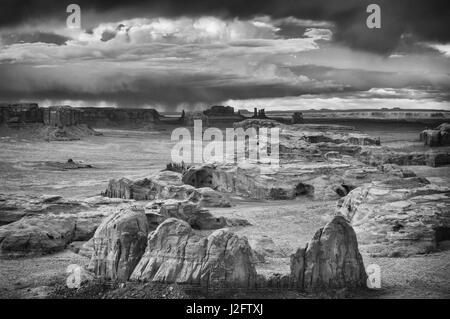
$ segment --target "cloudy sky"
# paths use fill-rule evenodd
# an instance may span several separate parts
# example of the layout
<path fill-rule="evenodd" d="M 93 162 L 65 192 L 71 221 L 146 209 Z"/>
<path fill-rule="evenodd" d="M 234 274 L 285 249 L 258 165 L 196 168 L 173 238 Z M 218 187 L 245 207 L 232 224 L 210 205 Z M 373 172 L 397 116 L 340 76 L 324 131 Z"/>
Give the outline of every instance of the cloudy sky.
<path fill-rule="evenodd" d="M 264 107 L 269 110 L 374 108 L 391 107 L 422 109 L 450 109 L 450 4 L 448 0 L 338 0 L 192 0 L 188 1 L 160 0 L 153 1 L 51 0 L 36 1 L 16 0 L 1 0 L 0 5 L 0 102 L 36 101 L 45 106 L 52 104 L 68 104 L 76 106 L 154 107 L 160 110 L 178 110 L 182 108 L 199 108 L 213 104 L 225 104 L 241 108 Z M 68 29 L 66 8 L 71 2 L 81 6 L 81 29 Z M 381 8 L 381 29 L 368 29 L 366 6 L 376 2 Z"/>

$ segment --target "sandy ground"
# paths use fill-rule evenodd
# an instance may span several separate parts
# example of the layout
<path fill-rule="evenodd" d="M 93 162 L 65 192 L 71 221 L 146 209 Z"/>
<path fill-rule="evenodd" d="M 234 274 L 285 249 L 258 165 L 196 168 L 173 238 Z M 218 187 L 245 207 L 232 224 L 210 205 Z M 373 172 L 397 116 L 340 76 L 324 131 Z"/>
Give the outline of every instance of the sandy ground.
<path fill-rule="evenodd" d="M 170 149 L 173 144 L 170 140 L 171 131 L 145 132 L 135 131 L 101 130 L 104 136 L 91 137 L 82 141 L 64 142 L 45 142 L 14 136 L 0 138 L 0 193 L 45 194 L 56 194 L 68 197 L 87 197 L 97 195 L 106 188 L 109 179 L 125 177 L 133 179 L 149 175 L 162 169 L 170 159 Z M 270 272 L 289 273 L 289 256 L 298 246 L 304 246 L 318 228 L 322 227 L 331 218 L 337 203 L 333 201 L 314 201 L 306 197 L 290 201 L 244 201 L 234 197 L 234 207 L 210 209 L 214 214 L 247 219 L 253 226 L 235 228 L 234 231 L 253 240 L 263 236 L 269 236 L 286 256 L 281 258 L 271 258 L 257 266 L 260 273 Z M 382 289 L 375 292 L 354 296 L 364 298 L 450 298 L 450 250 L 427 255 L 407 258 L 372 258 L 364 256 L 365 264 L 379 264 L 382 272 Z M 0 298 L 36 298 L 45 297 L 55 286 L 65 283 L 67 265 L 73 264 L 85 264 L 88 260 L 67 250 L 53 255 L 40 257 L 11 260 L 0 260 Z M 374 126 L 367 129 L 367 133 L 382 137 L 384 144 L 399 144 L 418 145 L 417 137 L 418 127 L 396 128 L 378 127 Z M 443 184 L 450 182 L 450 167 L 433 168 L 427 167 L 410 167 L 418 174 Z M 93 169 L 65 171 L 52 170 L 44 166 L 45 161 L 57 161 L 64 162 L 70 158 L 93 165 Z M 296 295 L 280 295 L 280 297 L 299 297 Z"/>

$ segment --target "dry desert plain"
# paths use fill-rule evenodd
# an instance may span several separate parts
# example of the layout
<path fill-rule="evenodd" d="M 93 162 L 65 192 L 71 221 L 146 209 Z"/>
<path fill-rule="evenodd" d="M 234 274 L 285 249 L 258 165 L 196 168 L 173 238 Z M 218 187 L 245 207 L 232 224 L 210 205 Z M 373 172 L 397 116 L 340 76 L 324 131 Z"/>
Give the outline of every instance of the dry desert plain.
<path fill-rule="evenodd" d="M 98 130 L 104 135 L 88 137 L 79 141 L 49 142 L 34 139 L 27 134 L 17 133 L 0 136 L 0 193 L 22 195 L 59 195 L 65 198 L 85 198 L 99 195 L 107 186 L 109 179 L 125 177 L 135 179 L 151 175 L 163 169 L 170 160 L 170 150 L 174 143 L 170 140 L 171 128 L 149 131 L 106 129 Z M 234 195 L 232 208 L 208 208 L 213 214 L 246 219 L 252 226 L 234 227 L 233 231 L 248 238 L 251 243 L 267 236 L 273 240 L 273 254 L 268 256 L 265 263 L 257 264 L 258 272 L 289 272 L 289 255 L 298 247 L 305 244 L 319 228 L 329 221 L 336 206 L 336 200 L 317 200 L 307 197 L 300 197 L 294 200 L 249 200 Z M 450 298 L 450 249 L 446 249 L 448 242 L 443 242 L 440 250 L 432 253 L 404 258 L 371 257 L 363 253 L 364 265 L 377 264 L 381 267 L 382 289 L 344 295 L 350 298 Z M 67 277 L 66 269 L 69 264 L 85 265 L 89 260 L 67 249 L 54 254 L 36 257 L 26 257 L 15 259 L 0 259 L 0 298 L 31 298 L 64 297 L 67 292 L 62 288 Z M 396 124 L 351 123 L 364 133 L 381 138 L 381 144 L 396 149 L 419 150 L 425 148 L 419 141 L 419 132 L 424 129 L 424 125 L 411 123 Z M 450 185 L 450 167 L 408 166 L 409 169 L 439 185 Z M 93 165 L 92 169 L 62 170 L 47 163 L 49 162 L 65 162 L 70 159 Z M 263 294 L 253 293 L 258 297 L 281 298 L 309 298 L 310 296 L 297 293 L 276 292 Z M 146 290 L 148 286 L 136 287 L 129 283 L 130 289 L 117 288 L 113 297 L 134 297 L 139 289 Z M 69 295 L 75 297 L 99 297 L 108 295 L 100 289 L 97 295 Z M 169 297 L 165 288 L 158 287 L 161 294 L 155 297 Z M 319 295 L 326 298 L 335 296 Z M 183 292 L 181 296 L 190 296 Z"/>

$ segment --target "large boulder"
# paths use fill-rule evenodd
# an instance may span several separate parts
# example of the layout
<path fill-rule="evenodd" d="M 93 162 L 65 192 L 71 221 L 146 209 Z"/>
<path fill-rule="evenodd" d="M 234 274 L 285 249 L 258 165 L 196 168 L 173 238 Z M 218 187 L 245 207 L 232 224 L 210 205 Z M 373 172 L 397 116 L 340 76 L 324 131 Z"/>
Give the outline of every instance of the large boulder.
<path fill-rule="evenodd" d="M 436 249 L 440 241 L 450 240 L 450 189 L 433 184 L 423 178 L 401 178 L 393 179 L 382 182 L 373 182 L 353 190 L 345 199 L 339 212 L 352 224 L 357 234 L 362 250 L 376 256 L 384 256 L 393 257 L 427 253 Z"/>
<path fill-rule="evenodd" d="M 93 238 L 93 254 L 90 261 L 89 268 L 98 276 L 105 278 L 124 281 L 128 280 L 131 274 L 145 250 L 149 228 L 148 227 L 147 219 L 144 212 L 140 210 L 123 209 L 107 217 L 97 229 Z"/>
<path fill-rule="evenodd" d="M 250 288 L 254 286 L 256 278 L 256 272 L 253 262 L 252 251 L 245 237 L 240 237 L 225 229 L 217 230 L 208 236 L 192 229 L 187 222 L 172 218 L 165 221 L 149 236 L 146 251 L 133 273 L 130 279 L 135 280 L 151 281 L 169 283 L 178 283 L 196 285 L 208 288 L 227 287 L 233 287 Z"/>
<path fill-rule="evenodd" d="M 63 249 L 73 240 L 76 223 L 76 217 L 57 216 L 49 213 L 49 215 L 25 217 L 13 223 L 0 227 L 0 257 L 18 257 L 30 255 L 36 255 L 52 253 Z"/>
<path fill-rule="evenodd" d="M 57 214 L 53 213 L 31 215 L 9 224 L 0 227 L 0 256 L 5 257 L 18 257 L 32 255 L 39 255 L 53 253 L 65 249 L 68 244 L 74 241 L 84 241 L 88 240 L 93 236 L 96 229 L 100 224 L 107 213 L 93 210 L 77 213 L 70 213 L 66 214 L 62 213 Z"/>
<path fill-rule="evenodd" d="M 298 250 L 295 254 L 291 256 L 291 276 L 294 287 L 300 290 L 310 290 L 333 289 L 365 287 L 367 278 L 362 257 L 358 249 L 358 244 L 355 232 L 345 219 L 341 216 L 337 216 L 323 228 L 317 231 L 313 238 L 306 247 Z"/>
<path fill-rule="evenodd" d="M 434 129 L 430 130 L 430 129 L 425 130 L 420 133 L 420 140 L 426 145 L 431 146 L 429 147 L 444 146 L 449 146 L 450 144 L 450 123 L 443 123 Z"/>
<path fill-rule="evenodd" d="M 245 226 L 250 224 L 245 220 L 224 218 L 215 216 L 206 209 L 202 208 L 199 204 L 188 200 L 182 200 L 168 199 L 170 200 L 154 201 L 145 207 L 147 216 L 150 226 L 159 224 L 166 219 L 171 218 L 175 218 L 183 220 L 189 223 L 194 229 L 209 230 L 240 225 L 241 226 Z"/>
<path fill-rule="evenodd" d="M 376 166 L 380 166 L 384 164 L 394 164 L 402 166 L 411 166 L 424 165 L 434 167 L 444 166 L 450 164 L 450 152 L 447 148 L 437 149 L 431 149 L 423 151 L 415 151 L 411 152 L 409 151 L 395 150 L 385 147 L 365 147 L 358 152 L 356 156 L 363 162 L 369 165 Z"/>
<path fill-rule="evenodd" d="M 181 174 L 176 172 L 168 171 L 163 171 L 152 177 L 134 181 L 124 178 L 117 180 L 111 180 L 106 190 L 102 195 L 111 198 L 119 198 L 141 200 L 170 199 L 170 198 L 181 199 L 186 199 L 190 197 L 194 191 L 194 187 L 188 185 L 184 185 L 181 180 Z"/>
<path fill-rule="evenodd" d="M 75 213 L 86 210 L 90 208 L 86 203 L 74 200 L 65 199 L 57 195 L 43 195 L 39 196 L 10 194 L 0 194 L 0 226 L 15 222 L 26 216 L 30 217 L 35 215 L 46 214 Z"/>

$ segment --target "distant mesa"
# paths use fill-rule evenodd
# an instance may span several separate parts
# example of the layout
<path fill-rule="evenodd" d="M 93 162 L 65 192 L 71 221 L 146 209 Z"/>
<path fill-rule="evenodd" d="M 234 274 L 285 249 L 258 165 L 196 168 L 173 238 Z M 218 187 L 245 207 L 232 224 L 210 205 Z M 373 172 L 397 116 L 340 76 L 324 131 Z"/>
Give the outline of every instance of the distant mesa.
<path fill-rule="evenodd" d="M 236 112 L 234 108 L 230 106 L 225 106 L 215 105 L 204 111 L 188 112 L 183 111 L 180 119 L 183 124 L 187 126 L 193 126 L 195 120 L 202 120 L 203 126 L 214 126 L 226 124 L 231 124 L 243 121 L 249 119 L 259 119 L 261 120 L 272 119 L 284 124 L 298 124 L 303 123 L 303 114 L 300 112 L 294 112 L 291 119 L 282 117 L 268 117 L 266 114 L 265 109 L 254 108 L 253 114 L 246 110 L 239 110 Z"/>
<path fill-rule="evenodd" d="M 51 141 L 55 140 L 59 141 L 78 140 L 88 136 L 102 135 L 91 128 L 114 127 L 120 127 L 141 128 L 152 125 L 160 122 L 160 115 L 155 109 L 133 109 L 99 108 L 92 107 L 80 108 L 75 108 L 65 105 L 42 108 L 35 103 L 22 103 L 20 104 L 0 104 L 0 124 L 3 128 L 10 129 L 28 129 L 33 136 L 45 139 Z"/>

